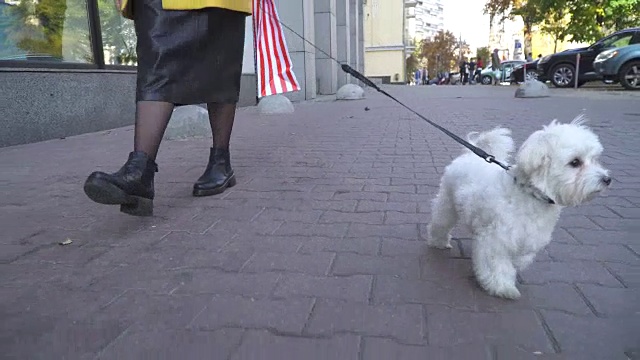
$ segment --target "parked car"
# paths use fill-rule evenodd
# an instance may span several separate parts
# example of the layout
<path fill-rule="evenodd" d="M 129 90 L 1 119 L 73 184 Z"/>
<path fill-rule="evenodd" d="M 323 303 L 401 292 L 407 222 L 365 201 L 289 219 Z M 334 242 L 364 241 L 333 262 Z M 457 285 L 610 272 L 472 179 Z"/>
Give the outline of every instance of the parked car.
<path fill-rule="evenodd" d="M 618 82 L 627 89 L 632 90 L 640 90 L 640 44 L 635 44 L 622 47 L 605 50 L 598 55 L 593 63 L 593 67 L 598 74 L 602 76 L 604 81 Z"/>
<path fill-rule="evenodd" d="M 509 79 L 511 83 L 520 83 L 525 81 L 524 74 L 525 64 L 526 66 L 526 80 L 539 80 L 544 82 L 546 80 L 538 76 L 537 69 L 538 59 L 535 60 L 522 65 L 518 65 L 514 67 L 510 75 L 510 79 Z"/>
<path fill-rule="evenodd" d="M 537 70 L 538 76 L 550 80 L 555 87 L 562 88 L 572 87 L 575 83 L 576 61 L 577 54 L 580 54 L 580 59 L 578 81 L 578 85 L 580 86 L 589 81 L 601 80 L 603 78 L 594 70 L 593 63 L 598 54 L 605 50 L 617 47 L 640 43 L 640 27 L 636 27 L 618 31 L 597 41 L 589 47 L 580 48 L 568 50 L 546 56 L 540 59 L 537 65 Z"/>
<path fill-rule="evenodd" d="M 501 62 L 500 67 L 496 71 L 499 82 L 504 82 L 509 80 L 511 73 L 515 67 L 523 64 L 526 62 L 523 60 L 508 60 Z M 481 71 L 480 78 L 480 82 L 484 85 L 489 85 L 492 83 L 493 75 L 493 71 L 490 63 Z"/>
<path fill-rule="evenodd" d="M 450 72 L 449 84 L 454 85 L 456 85 L 461 82 L 461 74 L 458 72 L 452 72 L 451 74 Z"/>

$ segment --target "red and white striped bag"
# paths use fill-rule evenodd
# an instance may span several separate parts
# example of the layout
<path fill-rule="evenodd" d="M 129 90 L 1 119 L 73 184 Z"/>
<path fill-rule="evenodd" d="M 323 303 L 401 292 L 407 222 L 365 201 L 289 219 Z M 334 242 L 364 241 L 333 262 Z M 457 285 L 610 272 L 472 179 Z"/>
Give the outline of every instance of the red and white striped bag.
<path fill-rule="evenodd" d="M 275 4 L 272 0 L 253 0 L 253 34 L 255 54 L 256 73 L 258 88 L 258 97 L 264 97 L 266 96 L 300 90 L 300 86 L 292 69 L 292 63 L 279 19 Z"/>

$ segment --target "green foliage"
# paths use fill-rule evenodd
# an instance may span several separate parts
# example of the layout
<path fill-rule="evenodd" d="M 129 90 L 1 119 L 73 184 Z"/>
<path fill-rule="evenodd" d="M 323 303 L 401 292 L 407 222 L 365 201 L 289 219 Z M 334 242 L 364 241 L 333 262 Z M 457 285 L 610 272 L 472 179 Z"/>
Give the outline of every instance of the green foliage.
<path fill-rule="evenodd" d="M 476 59 L 481 59 L 483 63 L 485 65 L 489 63 L 489 61 L 491 54 L 489 47 L 481 47 L 476 49 Z"/>
<path fill-rule="evenodd" d="M 557 52 L 557 47 L 559 42 L 563 42 L 569 36 L 568 27 L 568 16 L 566 16 L 566 12 L 562 10 L 550 14 L 546 17 L 540 25 L 540 29 L 544 34 L 548 34 L 553 38 L 554 42 L 554 48 L 553 53 Z"/>
<path fill-rule="evenodd" d="M 411 79 L 416 70 L 420 69 L 420 62 L 416 55 L 415 54 L 411 54 L 406 60 L 406 69 L 407 79 Z"/>
<path fill-rule="evenodd" d="M 68 58 L 72 61 L 91 61 L 92 59 L 86 11 L 86 2 L 82 0 L 22 0 L 17 5 L 8 7 L 1 16 L 10 19 L 10 25 L 5 29 L 7 40 L 13 44 L 23 53 L 30 54 L 49 55 L 58 59 Z M 15 54 L 16 48 L 9 47 L 10 54 L 2 55 L 21 55 Z"/>
<path fill-rule="evenodd" d="M 566 27 L 566 34 L 572 41 L 583 42 L 592 42 L 612 32 L 630 27 L 640 26 L 640 0 L 601 0 L 597 2 L 590 2 L 574 0 L 565 0 L 556 2 L 551 9 L 557 11 L 562 11 L 571 16 Z"/>
<path fill-rule="evenodd" d="M 93 62 L 87 11 L 87 0 L 21 0 L 17 5 L 7 7 L 1 15 L 9 25 L 4 29 L 6 37 L 5 43 L 15 46 L 3 46 L 0 52 L 0 56 L 20 55 L 20 53 L 33 54 L 46 54 L 67 61 Z M 106 55 L 113 55 L 115 59 L 105 59 L 107 63 L 114 62 L 126 63 L 136 62 L 135 49 L 136 38 L 132 21 L 124 19 L 120 15 L 113 0 L 98 0 L 103 47 L 108 51 Z M 16 47 L 20 52 L 16 55 Z"/>
<path fill-rule="evenodd" d="M 556 42 L 568 39 L 578 42 L 592 42 L 614 31 L 630 27 L 640 26 L 640 0 L 599 0 L 595 1 L 575 0 L 488 0 L 483 11 L 493 19 L 497 18 L 501 21 L 516 16 L 521 16 L 525 23 L 525 36 L 531 25 L 540 25 L 544 32 L 553 36 Z"/>

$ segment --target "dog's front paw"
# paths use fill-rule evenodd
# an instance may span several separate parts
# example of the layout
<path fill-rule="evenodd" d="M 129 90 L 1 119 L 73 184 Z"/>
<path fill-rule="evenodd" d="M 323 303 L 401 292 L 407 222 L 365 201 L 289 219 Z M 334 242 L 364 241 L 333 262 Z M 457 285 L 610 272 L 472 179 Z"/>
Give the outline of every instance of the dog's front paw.
<path fill-rule="evenodd" d="M 429 242 L 428 240 L 428 246 L 439 249 L 451 249 L 452 247 L 452 246 L 449 241 L 443 242 Z"/>
<path fill-rule="evenodd" d="M 450 240 L 451 242 L 451 237 L 448 235 L 444 237 L 436 236 L 433 235 L 433 234 L 429 234 L 431 235 L 427 238 L 427 245 L 430 247 L 440 249 L 451 249 L 452 247 Z"/>
<path fill-rule="evenodd" d="M 521 297 L 521 293 L 520 292 L 516 287 L 517 286 L 504 286 L 497 289 L 488 289 L 489 293 L 494 296 L 512 300 L 515 300 Z"/>

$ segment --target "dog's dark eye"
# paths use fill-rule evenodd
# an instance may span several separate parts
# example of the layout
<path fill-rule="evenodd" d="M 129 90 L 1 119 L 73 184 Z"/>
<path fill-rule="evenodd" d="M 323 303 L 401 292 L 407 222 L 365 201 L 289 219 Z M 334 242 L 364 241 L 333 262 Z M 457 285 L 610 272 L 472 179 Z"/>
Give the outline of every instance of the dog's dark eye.
<path fill-rule="evenodd" d="M 569 165 L 575 168 L 580 167 L 582 165 L 582 161 L 580 159 L 576 158 L 577 159 L 572 160 Z"/>

